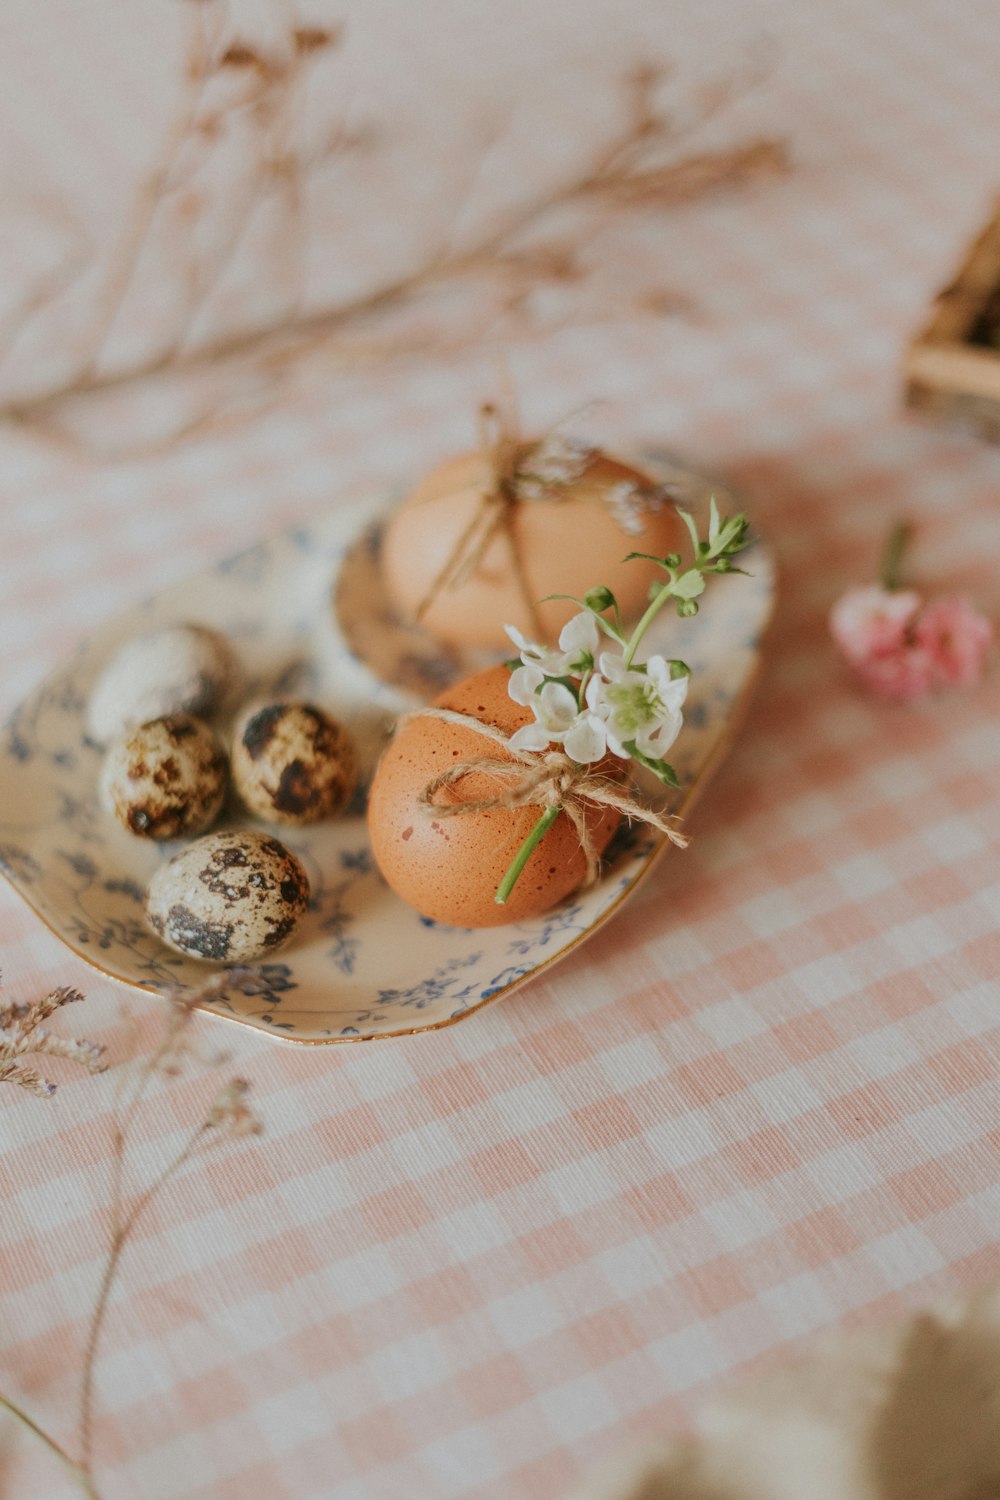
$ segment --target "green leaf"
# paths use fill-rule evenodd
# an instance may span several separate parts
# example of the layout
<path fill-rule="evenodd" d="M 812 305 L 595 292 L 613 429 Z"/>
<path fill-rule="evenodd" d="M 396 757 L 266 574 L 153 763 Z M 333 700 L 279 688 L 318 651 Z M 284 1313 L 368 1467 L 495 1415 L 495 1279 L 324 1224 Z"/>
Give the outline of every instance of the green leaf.
<path fill-rule="evenodd" d="M 560 601 L 566 601 L 576 603 L 582 611 L 587 608 L 585 601 L 575 596 L 564 594 L 553 594 L 544 597 L 537 602 L 542 603 Z"/>
<path fill-rule="evenodd" d="M 636 742 L 632 740 L 623 743 L 623 747 L 635 761 L 643 766 L 656 776 L 661 783 L 674 789 L 680 789 L 680 782 L 672 766 L 668 763 L 661 759 L 655 759 L 645 754 L 638 749 Z"/>
<path fill-rule="evenodd" d="M 720 521 L 718 509 L 714 492 L 710 498 L 709 541 L 710 546 L 714 545 L 718 538 L 720 529 Z"/>
<path fill-rule="evenodd" d="M 691 677 L 691 668 L 687 663 L 680 659 L 668 659 L 668 664 L 670 672 L 670 676 L 672 680 L 677 680 L 682 677 Z"/>
<path fill-rule="evenodd" d="M 695 553 L 697 555 L 699 543 L 699 538 L 697 528 L 690 512 L 686 510 L 682 507 L 678 506 L 677 511 L 687 528 L 691 538 Z"/>
<path fill-rule="evenodd" d="M 736 516 L 723 518 L 710 538 L 710 544 L 708 554 L 711 558 L 730 557 L 747 545 L 748 524 L 743 513 Z"/>
<path fill-rule="evenodd" d="M 700 569 L 692 568 L 680 576 L 674 583 L 671 590 L 674 597 L 683 600 L 692 600 L 704 592 L 706 585 L 705 579 Z"/>

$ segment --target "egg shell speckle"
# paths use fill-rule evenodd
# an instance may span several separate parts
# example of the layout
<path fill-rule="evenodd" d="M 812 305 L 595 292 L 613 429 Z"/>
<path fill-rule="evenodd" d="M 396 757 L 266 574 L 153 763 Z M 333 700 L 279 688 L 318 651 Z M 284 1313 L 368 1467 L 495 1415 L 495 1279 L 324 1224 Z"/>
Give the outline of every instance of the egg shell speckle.
<path fill-rule="evenodd" d="M 129 729 L 172 713 L 189 713 L 203 717 L 212 715 L 234 694 L 240 675 L 232 648 L 222 634 L 198 625 L 181 624 L 140 636 L 125 643 L 106 666 L 92 689 L 87 709 L 87 734 L 102 745 Z"/>
<path fill-rule="evenodd" d="M 189 714 L 175 714 L 149 722 L 125 734 L 109 748 L 101 771 L 100 799 L 130 833 L 157 840 L 167 840 L 201 833 L 211 825 L 221 808 L 226 788 L 227 758 L 211 729 Z"/>
<path fill-rule="evenodd" d="M 532 855 L 504 907 L 495 904 L 496 889 L 541 812 L 541 807 L 505 808 L 439 818 L 418 803 L 418 795 L 435 776 L 458 762 L 479 757 L 509 761 L 512 757 L 502 746 L 468 729 L 418 715 L 406 721 L 382 756 L 372 786 L 369 805 L 369 832 L 375 860 L 390 887 L 420 914 L 449 925 L 465 927 L 497 926 L 530 918 L 550 909 L 579 886 L 586 876 L 586 863 L 575 828 L 563 812 Z M 509 699 L 507 667 L 498 666 L 464 680 L 437 699 L 439 705 L 494 725 L 509 735 L 531 720 L 530 711 Z M 437 793 L 439 803 L 452 804 L 498 796 L 508 786 L 486 771 L 477 771 Z M 615 810 L 587 809 L 586 822 L 597 853 L 604 851 L 621 819 Z M 601 766 L 609 774 L 620 773 L 620 763 Z"/>
<path fill-rule="evenodd" d="M 233 964 L 269 955 L 289 939 L 306 911 L 310 892 L 308 877 L 297 857 L 275 838 L 251 830 L 212 833 L 190 845 L 158 869 L 150 882 L 145 909 L 150 926 L 170 947 L 191 957 Z"/>
<path fill-rule="evenodd" d="M 624 559 L 633 550 L 664 556 L 681 545 L 682 525 L 672 505 L 645 514 L 642 534 L 629 535 L 616 519 L 608 499 L 618 485 L 652 486 L 649 476 L 606 455 L 597 454 L 584 474 L 551 500 L 527 500 L 516 505 L 510 522 L 526 585 L 544 635 L 553 643 L 561 627 L 580 607 L 568 600 L 547 600 L 547 595 L 566 594 L 579 598 L 599 583 L 615 592 L 625 619 L 638 617 L 645 605 L 649 586 L 659 574 L 654 562 Z M 460 455 L 438 466 L 420 483 L 388 523 L 382 542 L 382 564 L 387 590 L 401 618 L 412 619 L 475 519 L 491 480 L 485 458 L 479 452 Z M 503 627 L 510 623 L 531 636 L 537 635 L 514 565 L 510 537 L 502 526 L 487 544 L 475 568 L 461 581 L 443 585 L 420 618 L 423 626 L 443 643 L 459 648 L 501 649 L 508 644 Z"/>
<path fill-rule="evenodd" d="M 232 748 L 233 779 L 238 793 L 248 809 L 266 821 L 288 824 L 308 824 L 332 816 L 344 808 L 358 779 L 356 757 L 351 738 L 336 720 L 312 704 L 283 702 L 258 707 L 243 716 L 235 730 Z"/>

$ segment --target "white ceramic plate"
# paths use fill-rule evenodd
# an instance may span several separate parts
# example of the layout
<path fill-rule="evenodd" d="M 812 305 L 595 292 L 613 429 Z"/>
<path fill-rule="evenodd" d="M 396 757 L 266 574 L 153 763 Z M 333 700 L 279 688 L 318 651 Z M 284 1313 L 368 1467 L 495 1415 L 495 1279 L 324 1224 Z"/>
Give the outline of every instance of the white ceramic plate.
<path fill-rule="evenodd" d="M 203 987 L 213 968 L 167 950 L 144 924 L 141 899 L 154 868 L 177 849 L 131 837 L 99 808 L 95 794 L 102 752 L 85 738 L 84 711 L 91 684 L 122 641 L 166 623 L 198 622 L 226 632 L 245 666 L 248 697 L 279 693 L 313 697 L 352 727 L 369 774 L 397 713 L 413 706 L 422 687 L 440 687 L 455 665 L 420 646 L 415 670 L 413 633 L 396 628 L 377 589 L 354 586 L 377 577 L 378 523 L 388 501 L 383 495 L 283 533 L 168 590 L 110 623 L 34 691 L 7 724 L 0 753 L 0 868 L 40 917 L 82 959 L 133 988 Z M 204 1001 L 204 1008 L 294 1042 L 321 1043 L 407 1034 L 452 1023 L 520 985 L 575 947 L 615 911 L 664 850 L 664 841 L 641 826 L 623 832 L 608 851 L 599 882 L 541 919 L 481 931 L 447 928 L 420 917 L 389 892 L 371 863 L 361 793 L 348 816 L 311 829 L 278 833 L 305 862 L 314 888 L 311 909 L 291 944 L 233 988 Z M 685 812 L 727 744 L 757 673 L 761 638 L 774 602 L 773 562 L 760 541 L 746 557 L 752 576 L 712 580 L 702 613 L 690 621 L 665 612 L 654 648 L 689 661 L 694 672 L 682 732 L 671 757 L 683 782 L 672 808 Z M 336 579 L 369 617 L 350 632 L 365 661 L 351 653 L 330 601 Z M 694 508 L 707 503 L 708 484 L 661 460 L 657 477 L 674 477 Z M 253 822 L 236 809 L 229 809 L 222 826 Z M 392 679 L 376 677 L 372 660 Z M 728 498 L 714 485 L 723 511 Z"/>

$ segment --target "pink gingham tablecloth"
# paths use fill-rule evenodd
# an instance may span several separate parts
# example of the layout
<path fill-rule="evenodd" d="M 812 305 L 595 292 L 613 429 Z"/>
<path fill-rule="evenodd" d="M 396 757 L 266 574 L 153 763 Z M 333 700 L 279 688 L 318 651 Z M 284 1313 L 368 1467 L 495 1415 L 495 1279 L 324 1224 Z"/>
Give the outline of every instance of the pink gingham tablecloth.
<path fill-rule="evenodd" d="M 692 317 L 573 326 L 508 352 L 528 421 L 540 425 L 596 396 L 607 442 L 654 438 L 741 485 L 782 559 L 782 596 L 761 686 L 741 736 L 692 822 L 689 853 L 668 860 L 615 921 L 541 980 L 450 1030 L 370 1047 L 295 1049 L 204 1020 L 203 1046 L 229 1045 L 266 1132 L 190 1169 L 162 1196 L 125 1255 L 97 1371 L 97 1468 L 105 1495 L 161 1500 L 440 1500 L 567 1495 L 599 1458 L 683 1420 L 704 1392 L 832 1324 L 869 1321 L 1000 1273 L 1000 931 L 1000 690 L 995 670 L 980 691 L 897 709 L 862 697 L 833 660 L 824 618 L 838 592 L 871 576 L 886 527 L 900 513 L 917 521 L 916 571 L 1000 616 L 1000 452 L 916 423 L 899 410 L 901 348 L 989 209 L 1000 137 L 1000 30 L 991 0 L 944 7 L 933 0 L 755 0 L 747 6 L 592 0 L 562 9 L 348 4 L 358 100 L 389 121 L 380 178 L 478 148 L 467 121 L 509 102 L 511 192 L 587 137 L 615 69 L 651 51 L 716 72 L 763 32 L 778 46 L 772 80 L 738 106 L 728 130 L 788 134 L 796 157 L 791 175 L 641 221 L 602 243 L 603 274 L 617 285 L 667 282 L 695 299 Z M 0 708 L 8 712 L 42 674 L 110 613 L 287 522 L 319 513 L 367 487 L 403 483 L 471 439 L 473 401 L 492 389 L 492 359 L 475 351 L 332 379 L 245 428 L 121 462 L 94 461 L 11 428 L 0 431 Z M 0 1386 L 71 1446 L 79 1356 L 108 1236 L 109 1134 L 117 1069 L 95 1080 L 52 1065 L 62 1084 L 50 1103 L 7 1088 L 0 1097 Z M 117 209 L 168 104 L 169 7 L 12 2 L 1 17 L 0 189 L 68 192 L 100 220 Z M 114 1065 L 156 1033 L 158 1007 L 83 968 L 7 888 L 0 889 L 0 957 L 9 1000 L 73 983 L 90 997 L 56 1025 L 106 1041 Z M 144 1114 L 134 1170 L 150 1177 L 204 1106 L 209 1085 L 198 1071 L 160 1090 Z M 39 1445 L 0 1419 L 0 1493 L 60 1500 L 73 1488 Z M 354 251 L 383 250 L 386 222 L 360 204 Z"/>

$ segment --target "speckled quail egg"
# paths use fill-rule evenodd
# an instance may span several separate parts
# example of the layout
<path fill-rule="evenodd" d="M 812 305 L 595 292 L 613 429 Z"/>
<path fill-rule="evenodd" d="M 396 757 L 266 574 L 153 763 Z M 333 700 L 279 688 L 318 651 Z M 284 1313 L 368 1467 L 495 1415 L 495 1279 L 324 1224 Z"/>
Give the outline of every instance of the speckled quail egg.
<path fill-rule="evenodd" d="M 187 847 L 158 869 L 150 882 L 145 906 L 148 923 L 167 945 L 191 957 L 233 964 L 249 961 L 271 953 L 289 939 L 307 909 L 310 892 L 308 877 L 298 858 L 274 837 L 247 829 L 209 834 Z"/>
<path fill-rule="evenodd" d="M 129 640 L 108 663 L 92 690 L 87 709 L 87 730 L 92 739 L 103 745 L 126 730 L 169 714 L 184 712 L 209 717 L 233 694 L 239 675 L 235 654 L 222 634 L 198 625 L 180 624 Z"/>
<path fill-rule="evenodd" d="M 303 702 L 279 702 L 253 708 L 242 717 L 234 732 L 231 756 L 234 785 L 247 808 L 266 821 L 288 824 L 308 824 L 336 814 L 346 805 L 357 779 L 357 764 L 353 742 L 340 724 L 321 709 Z"/>
<path fill-rule="evenodd" d="M 175 714 L 153 720 L 125 733 L 107 751 L 100 778 L 100 799 L 130 833 L 157 840 L 169 840 L 203 832 L 211 825 L 221 808 L 226 788 L 228 759 L 210 728 L 189 714 Z"/>

